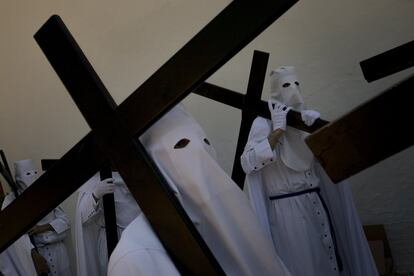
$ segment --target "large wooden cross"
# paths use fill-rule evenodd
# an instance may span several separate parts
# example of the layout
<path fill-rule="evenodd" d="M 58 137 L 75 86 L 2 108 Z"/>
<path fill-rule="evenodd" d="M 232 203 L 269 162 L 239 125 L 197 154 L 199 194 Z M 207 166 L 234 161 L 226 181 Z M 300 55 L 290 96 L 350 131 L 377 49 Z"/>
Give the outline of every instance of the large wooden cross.
<path fill-rule="evenodd" d="M 306 142 L 327 173 L 334 182 L 339 182 L 413 145 L 414 141 L 414 132 L 406 130 L 412 126 L 413 116 L 411 112 L 414 101 L 413 93 L 414 89 L 414 76 L 410 76 L 369 101 L 360 105 L 353 110 L 322 128 L 308 137 Z M 360 63 L 362 70 L 367 81 L 371 82 L 408 68 L 414 65 L 414 41 L 410 42 L 366 60 Z"/>
<path fill-rule="evenodd" d="M 159 237 L 176 263 L 181 272 L 205 275 L 224 274 L 219 265 L 203 241 L 160 173 L 137 139 L 147 128 L 200 84 L 294 4 L 297 0 L 281 0 L 256 3 L 252 1 L 234 1 L 229 5 L 118 107 L 115 103 L 59 17 L 55 16 L 51 17 L 35 36 L 35 38 L 76 103 L 90 126 L 92 131 L 63 156 L 48 172 L 44 174 L 17 199 L 0 214 L 0 250 L 3 250 L 39 220 L 58 205 L 97 172 L 103 163 L 110 159 L 120 173 Z"/>

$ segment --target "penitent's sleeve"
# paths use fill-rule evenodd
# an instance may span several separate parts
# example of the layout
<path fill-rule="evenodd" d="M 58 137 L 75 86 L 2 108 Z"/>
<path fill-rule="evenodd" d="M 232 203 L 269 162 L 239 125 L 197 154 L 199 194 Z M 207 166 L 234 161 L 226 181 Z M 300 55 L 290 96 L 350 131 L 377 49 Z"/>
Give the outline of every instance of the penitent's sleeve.
<path fill-rule="evenodd" d="M 85 192 L 82 196 L 79 205 L 81 215 L 82 223 L 86 223 L 91 219 L 101 212 L 102 206 L 101 208 L 101 204 L 97 203 L 94 199 L 92 195 L 92 192 Z"/>
<path fill-rule="evenodd" d="M 241 164 L 243 169 L 246 174 L 249 174 L 254 171 L 259 171 L 268 164 L 276 161 L 278 154 L 279 145 L 276 146 L 275 150 L 272 150 L 268 140 L 268 137 L 271 131 L 271 126 L 267 120 L 258 116 L 253 123 L 249 134 L 248 141 L 246 145 L 243 153 L 241 156 Z"/>
<path fill-rule="evenodd" d="M 56 207 L 58 208 L 55 208 L 53 212 L 54 212 L 55 218 L 54 220 L 50 222 L 50 224 L 53 228 L 57 234 L 63 233 L 64 232 L 69 229 L 69 221 L 65 213 L 62 209 L 61 207 Z"/>

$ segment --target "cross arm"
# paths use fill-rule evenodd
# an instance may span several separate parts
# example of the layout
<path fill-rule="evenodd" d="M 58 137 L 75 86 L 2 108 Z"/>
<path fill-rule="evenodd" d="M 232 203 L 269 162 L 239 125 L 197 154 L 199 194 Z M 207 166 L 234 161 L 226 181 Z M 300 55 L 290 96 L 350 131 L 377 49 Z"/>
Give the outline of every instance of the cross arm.
<path fill-rule="evenodd" d="M 369 82 L 377 80 L 392 74 L 414 66 L 414 41 L 412 41 L 402 45 L 370 58 L 360 62 L 360 65 L 365 78 Z"/>
<path fill-rule="evenodd" d="M 233 163 L 232 176 L 231 176 L 235 183 L 241 188 L 244 186 L 245 174 L 241 166 L 240 159 L 247 141 L 251 126 L 257 115 L 246 107 L 248 106 L 257 106 L 261 100 L 261 96 L 267 69 L 269 54 L 261 51 L 254 51 L 253 59 L 249 76 L 247 91 L 243 98 L 243 104 L 242 115 L 238 139 L 236 148 L 235 159 Z"/>
<path fill-rule="evenodd" d="M 328 174 L 334 182 L 339 182 L 405 149 L 414 143 L 414 132 L 407 130 L 412 124 L 412 117 L 411 113 L 412 105 L 412 93 L 414 89 L 414 76 L 412 76 L 387 90 L 378 96 L 363 104 L 347 114 L 322 128 L 308 137 L 306 142 Z"/>
<path fill-rule="evenodd" d="M 226 88 L 221 87 L 207 82 L 204 82 L 198 87 L 193 91 L 193 93 L 222 103 L 233 107 L 241 110 L 246 109 L 255 114 L 264 118 L 271 119 L 269 111 L 267 102 L 261 100 L 257 105 L 250 105 L 244 106 L 244 94 L 239 93 Z M 287 122 L 289 126 L 308 132 L 308 133 L 312 133 L 321 128 L 329 123 L 328 121 L 321 119 L 317 119 L 313 125 L 309 127 L 303 123 L 300 113 L 295 111 L 289 111 L 287 118 Z"/>
<path fill-rule="evenodd" d="M 104 216 L 105 224 L 107 248 L 108 254 L 107 253 L 108 258 L 110 257 L 117 244 L 119 239 L 118 234 L 118 230 L 116 216 L 115 202 L 114 193 L 106 194 L 102 197 L 103 202 Z M 106 162 L 100 170 L 100 181 L 108 178 L 112 178 L 112 171 L 110 163 Z"/>

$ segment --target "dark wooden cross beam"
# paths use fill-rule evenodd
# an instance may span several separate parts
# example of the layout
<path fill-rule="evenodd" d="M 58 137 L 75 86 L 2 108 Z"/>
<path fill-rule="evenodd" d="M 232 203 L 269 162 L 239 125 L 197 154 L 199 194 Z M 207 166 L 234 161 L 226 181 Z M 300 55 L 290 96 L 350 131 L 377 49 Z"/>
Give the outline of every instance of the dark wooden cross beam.
<path fill-rule="evenodd" d="M 13 175 L 8 164 L 7 159 L 5 155 L 3 150 L 0 150 L 0 155 L 1 159 L 0 166 L 0 173 L 8 184 L 10 188 L 17 198 L 17 186 L 15 181 L 12 175 Z"/>
<path fill-rule="evenodd" d="M 43 171 L 47 171 L 48 170 L 55 164 L 60 160 L 58 159 L 41 159 L 41 167 Z"/>
<path fill-rule="evenodd" d="M 214 19 L 144 83 L 115 110 L 110 110 L 111 128 L 120 127 L 127 146 L 132 146 L 128 133 L 137 137 L 162 115 L 192 91 L 294 4 L 296 0 L 283 0 L 262 2 L 244 1 L 235 1 L 230 4 Z M 85 137 L 60 159 L 48 172 L 44 174 L 17 199 L 0 214 L 0 250 L 3 250 L 39 220 L 53 209 L 97 172 L 110 155 L 119 164 L 123 160 L 123 166 L 127 166 L 129 158 L 137 159 L 141 156 L 142 166 L 135 168 L 140 174 L 154 169 L 158 174 L 141 174 L 142 179 L 124 179 L 141 206 L 147 206 L 144 211 L 164 245 L 193 273 L 206 274 L 210 272 L 219 273 L 213 266 L 210 258 L 207 265 L 202 254 L 189 255 L 187 249 L 193 247 L 197 249 L 200 244 L 196 234 L 192 236 L 187 235 L 185 230 L 168 233 L 164 236 L 160 234 L 163 230 L 173 228 L 184 220 L 166 216 L 164 211 L 162 217 L 158 218 L 153 215 L 151 206 L 157 205 L 159 199 L 168 195 L 164 186 L 158 183 L 163 180 L 143 182 L 139 180 L 153 180 L 160 175 L 139 143 L 135 144 L 134 149 L 126 159 L 119 160 L 115 149 L 119 143 L 108 144 L 108 138 L 102 125 L 97 125 L 97 130 L 103 136 L 99 138 L 95 130 Z M 58 19 L 54 16 L 36 35 L 44 51 L 49 53 L 49 58 L 67 54 L 57 48 L 48 46 L 47 40 L 53 40 L 53 29 L 59 26 Z M 64 66 L 59 69 L 65 73 L 73 74 L 73 68 Z M 175 203 L 173 196 L 168 204 L 156 206 L 162 209 Z M 33 198 L 47 199 L 38 202 L 34 205 L 29 204 Z M 8 223 L 16 217 L 20 218 L 15 224 Z M 100 103 L 106 105 L 112 101 L 106 96 L 106 101 Z M 102 154 L 101 149 L 107 146 L 109 150 Z M 165 209 L 172 213 L 178 212 L 179 206 L 173 211 Z M 187 230 L 194 226 L 187 224 Z M 105 88 L 99 85 L 99 91 Z M 138 147 L 140 154 L 135 153 Z M 196 242 L 185 242 L 197 239 Z M 180 241 L 178 248 L 176 240 Z M 155 189 L 154 193 L 147 193 Z"/>
<path fill-rule="evenodd" d="M 347 178 L 411 146 L 414 142 L 414 132 L 406 130 L 412 125 L 413 116 L 411 112 L 413 100 L 414 82 L 414 76 L 411 76 L 378 96 L 354 109 L 354 110 L 324 127 L 307 138 L 306 141 L 309 146 L 327 173 L 334 182 L 338 182 Z"/>
<path fill-rule="evenodd" d="M 244 106 L 244 95 L 226 88 L 221 87 L 210 83 L 205 82 L 202 84 L 193 91 L 195 95 L 196 94 L 238 109 L 245 109 L 255 113 L 256 115 L 264 118 L 271 119 L 267 102 L 261 100 L 258 105 L 252 106 L 248 104 Z M 321 119 L 317 119 L 313 125 L 309 127 L 303 123 L 300 113 L 292 110 L 287 114 L 287 123 L 288 125 L 297 129 L 312 133 L 321 128 L 329 123 L 328 121 Z"/>
<path fill-rule="evenodd" d="M 115 248 L 118 242 L 118 233 L 116 215 L 115 202 L 114 195 L 112 192 L 111 194 L 107 194 L 103 196 L 102 201 L 103 199 L 103 206 L 105 225 L 107 243 L 108 259 Z M 108 178 L 112 178 L 112 171 L 110 163 L 108 162 L 101 168 L 100 173 L 100 179 L 103 180 Z"/>
<path fill-rule="evenodd" d="M 5 195 L 2 184 L 1 179 L 0 181 L 0 206 L 2 205 Z"/>
<path fill-rule="evenodd" d="M 12 177 L 6 167 L 0 162 L 0 174 L 3 176 L 4 180 L 8 183 L 9 187 L 13 190 L 14 186 L 14 181 Z"/>
<path fill-rule="evenodd" d="M 3 178 L 8 182 L 4 176 L 3 174 L 4 171 L 9 170 L 10 172 L 9 166 L 8 168 L 7 158 L 6 160 L 5 155 L 3 151 L 4 150 L 0 150 L 1 159 L 0 166 L 0 174 L 3 175 Z M 0 179 L 0 206 L 2 205 L 5 195 L 1 181 Z M 10 183 L 9 184 L 10 186 Z"/>
<path fill-rule="evenodd" d="M 245 178 L 245 174 L 241 166 L 240 158 L 248 139 L 248 135 L 252 124 L 257 115 L 245 107 L 250 106 L 257 106 L 260 104 L 262 91 L 267 69 L 269 54 L 263 52 L 255 51 L 254 54 L 246 93 L 243 99 L 243 103 L 241 123 L 239 132 L 239 136 L 237 144 L 234 163 L 233 162 L 232 178 L 239 187 L 243 188 Z"/>
<path fill-rule="evenodd" d="M 0 150 L 1 161 L 2 161 L 4 167 L 7 171 L 10 174 L 8 175 L 12 175 L 12 173 L 8 164 L 7 159 L 3 150 Z"/>
<path fill-rule="evenodd" d="M 4 150 L 0 150 L 1 161 L 0 162 L 0 175 L 3 176 L 4 180 L 6 181 L 13 192 L 15 191 L 15 184 L 13 179 L 10 173 L 10 170 L 8 165 L 7 160 L 3 151 Z M 0 208 L 2 204 L 5 196 L 5 192 L 4 192 L 2 184 L 0 178 Z"/>
<path fill-rule="evenodd" d="M 414 66 L 414 40 L 405 44 L 392 49 L 388 51 L 368 59 L 361 62 L 360 63 L 361 68 L 365 78 L 369 82 L 371 82 Z"/>

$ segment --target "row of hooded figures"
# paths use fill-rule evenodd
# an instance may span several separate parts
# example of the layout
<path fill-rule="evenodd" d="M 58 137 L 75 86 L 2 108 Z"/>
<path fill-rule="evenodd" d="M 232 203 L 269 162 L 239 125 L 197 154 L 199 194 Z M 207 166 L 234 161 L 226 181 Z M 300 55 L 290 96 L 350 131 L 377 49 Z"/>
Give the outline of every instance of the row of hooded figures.
<path fill-rule="evenodd" d="M 215 151 L 203 130 L 181 104 L 177 105 L 140 137 L 142 143 L 164 176 L 172 190 L 224 271 L 226 275 L 253 275 L 332 276 L 339 275 L 362 276 L 378 275 L 373 259 L 352 199 L 349 184 L 342 182 L 334 186 L 303 141 L 308 133 L 286 126 L 286 116 L 290 109 L 300 112 L 305 124 L 312 125 L 319 116 L 318 112 L 306 109 L 300 92 L 299 83 L 293 67 L 285 66 L 272 70 L 270 74 L 270 97 L 268 101 L 271 120 L 258 117 L 254 120 L 245 149 L 240 160 L 247 177 L 244 192 L 237 186 L 218 164 Z M 76 275 L 80 276 L 117 275 L 180 275 L 177 269 L 118 173 L 114 172 L 113 177 L 101 181 L 98 173 L 79 189 L 74 222 L 76 261 L 76 271 L 71 271 L 67 252 L 63 242 L 70 226 L 67 217 L 60 207 L 56 208 L 1 254 L 0 272 L 4 275 Z M 102 197 L 109 193 L 114 193 L 118 233 L 121 238 L 111 256 L 107 256 L 106 239 Z M 31 160 L 23 160 L 15 163 L 15 177 L 21 192 L 38 177 Z M 10 193 L 3 202 L 2 209 L 15 198 Z"/>

